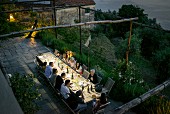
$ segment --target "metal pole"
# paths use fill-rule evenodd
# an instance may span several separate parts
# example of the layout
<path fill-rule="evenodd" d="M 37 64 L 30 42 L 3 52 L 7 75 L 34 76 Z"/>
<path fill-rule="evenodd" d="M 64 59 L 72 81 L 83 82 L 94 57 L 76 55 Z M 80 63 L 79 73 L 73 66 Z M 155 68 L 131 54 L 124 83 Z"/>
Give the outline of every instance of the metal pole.
<path fill-rule="evenodd" d="M 82 55 L 82 44 L 81 31 L 81 26 L 79 26 L 79 30 L 80 38 L 80 55 Z M 79 5 L 79 23 L 81 23 L 81 7 Z"/>

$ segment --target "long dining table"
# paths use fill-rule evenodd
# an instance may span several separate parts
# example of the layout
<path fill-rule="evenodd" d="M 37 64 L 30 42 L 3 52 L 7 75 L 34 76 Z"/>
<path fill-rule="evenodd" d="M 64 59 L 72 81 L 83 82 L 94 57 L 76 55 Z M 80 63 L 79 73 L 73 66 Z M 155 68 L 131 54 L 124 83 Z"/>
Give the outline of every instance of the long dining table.
<path fill-rule="evenodd" d="M 54 67 L 52 68 L 56 68 L 58 71 L 58 73 L 56 74 L 66 73 L 66 77 L 65 80 L 68 79 L 70 80 L 72 84 L 71 84 L 70 88 L 74 93 L 79 90 L 82 90 L 83 92 L 84 98 L 84 102 L 86 102 L 87 103 L 100 96 L 100 93 L 95 91 L 94 86 L 95 88 L 95 85 L 89 81 L 90 80 L 84 78 L 82 75 L 77 72 L 66 63 L 62 60 L 57 57 L 52 53 L 50 52 L 46 52 L 48 53 L 43 53 L 37 56 L 37 57 L 42 63 L 46 61 L 48 66 L 49 62 L 53 62 L 54 63 Z"/>

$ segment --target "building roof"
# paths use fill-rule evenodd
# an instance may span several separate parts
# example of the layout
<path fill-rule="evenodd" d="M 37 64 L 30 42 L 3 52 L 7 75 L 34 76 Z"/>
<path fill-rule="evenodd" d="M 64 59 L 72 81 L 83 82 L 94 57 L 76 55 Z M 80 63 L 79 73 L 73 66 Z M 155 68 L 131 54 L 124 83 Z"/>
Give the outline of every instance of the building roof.
<path fill-rule="evenodd" d="M 95 5 L 95 4 L 94 0 L 56 0 L 56 5 L 59 6 L 64 6 L 62 5 L 67 6 L 72 6 L 85 5 Z"/>
<path fill-rule="evenodd" d="M 95 5 L 95 4 L 94 0 L 55 0 L 56 2 L 55 6 L 56 5 L 58 7 L 65 7 L 65 6 L 69 7 L 74 6 L 72 7 L 77 6 L 82 6 L 91 5 Z M 19 1 L 24 2 L 22 3 L 19 4 L 22 5 L 22 6 L 30 8 L 30 3 L 31 5 L 33 7 L 52 7 L 52 3 L 48 0 L 46 1 L 32 2 L 27 3 L 29 2 L 25 2 L 25 4 L 24 1 L 25 0 L 21 0 Z"/>

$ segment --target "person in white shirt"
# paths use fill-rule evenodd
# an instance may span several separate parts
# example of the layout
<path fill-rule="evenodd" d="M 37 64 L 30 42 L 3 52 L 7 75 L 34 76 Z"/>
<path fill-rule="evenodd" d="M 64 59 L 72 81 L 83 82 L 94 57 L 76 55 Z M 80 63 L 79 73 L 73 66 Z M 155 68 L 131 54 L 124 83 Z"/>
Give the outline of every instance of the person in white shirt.
<path fill-rule="evenodd" d="M 64 98 L 67 99 L 70 97 L 70 92 L 69 88 L 70 84 L 70 80 L 66 80 L 65 83 L 62 84 L 61 87 L 60 91 Z"/>
<path fill-rule="evenodd" d="M 75 69 L 76 67 L 76 62 L 74 58 L 75 57 L 71 57 L 69 61 L 69 65 L 73 68 Z"/>
<path fill-rule="evenodd" d="M 51 77 L 53 73 L 53 68 L 52 68 L 54 65 L 53 61 L 52 63 L 51 61 L 47 67 L 46 67 L 45 71 L 45 75 L 47 78 L 51 78 Z"/>

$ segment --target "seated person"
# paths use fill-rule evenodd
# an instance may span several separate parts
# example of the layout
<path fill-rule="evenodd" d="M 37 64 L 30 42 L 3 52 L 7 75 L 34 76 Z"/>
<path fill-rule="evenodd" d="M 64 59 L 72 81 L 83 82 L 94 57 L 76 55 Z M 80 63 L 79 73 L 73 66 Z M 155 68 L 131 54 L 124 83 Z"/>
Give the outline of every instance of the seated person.
<path fill-rule="evenodd" d="M 64 53 L 63 56 L 63 58 L 62 58 L 64 62 L 69 62 L 67 61 L 68 59 L 67 54 Z"/>
<path fill-rule="evenodd" d="M 100 106 L 107 103 L 107 100 L 105 92 L 104 94 L 103 92 L 98 100 L 93 102 L 93 112 L 95 113 L 99 110 Z"/>
<path fill-rule="evenodd" d="M 62 53 L 61 55 L 58 51 L 57 56 L 59 59 L 63 59 Z"/>
<path fill-rule="evenodd" d="M 51 61 L 47 67 L 46 67 L 45 71 L 45 75 L 47 78 L 51 78 L 53 70 L 52 68 L 54 65 L 53 61 L 52 63 Z"/>
<path fill-rule="evenodd" d="M 53 74 L 50 79 L 50 81 L 54 87 L 55 80 L 57 76 L 57 71 L 58 73 L 57 69 L 54 68 L 53 70 Z"/>
<path fill-rule="evenodd" d="M 69 65 L 73 68 L 75 69 L 76 67 L 76 62 L 74 58 L 75 57 L 71 57 L 69 61 Z"/>
<path fill-rule="evenodd" d="M 82 68 L 81 64 L 77 62 L 76 65 L 76 71 L 81 74 L 82 74 Z"/>
<path fill-rule="evenodd" d="M 66 80 L 65 83 L 62 84 L 61 87 L 60 91 L 64 98 L 64 99 L 68 99 L 69 98 L 71 93 L 69 88 L 70 84 L 70 80 Z"/>
<path fill-rule="evenodd" d="M 88 79 L 94 84 L 97 84 L 98 82 L 97 75 L 95 73 L 95 69 L 91 69 L 90 72 Z"/>
<path fill-rule="evenodd" d="M 75 93 L 77 94 L 73 94 L 68 98 L 67 102 L 70 107 L 71 108 L 75 111 L 81 111 L 87 108 L 87 104 L 84 103 L 84 98 L 83 94 L 81 90 L 80 90 Z"/>
<path fill-rule="evenodd" d="M 42 65 L 42 70 L 45 71 L 47 64 L 47 62 L 44 62 Z"/>
<path fill-rule="evenodd" d="M 59 51 L 55 49 L 54 54 L 60 59 L 62 59 L 62 56 Z"/>
<path fill-rule="evenodd" d="M 61 76 L 58 75 L 55 80 L 55 89 L 59 90 L 60 92 L 61 86 L 64 82 L 63 78 L 64 79 L 66 75 L 65 73 L 62 73 Z"/>
<path fill-rule="evenodd" d="M 60 52 L 56 49 L 54 49 L 54 55 L 58 56 L 56 55 Z"/>

